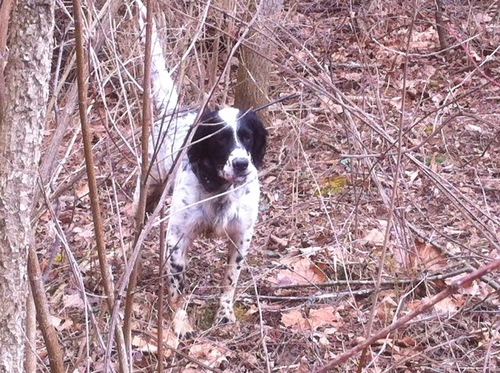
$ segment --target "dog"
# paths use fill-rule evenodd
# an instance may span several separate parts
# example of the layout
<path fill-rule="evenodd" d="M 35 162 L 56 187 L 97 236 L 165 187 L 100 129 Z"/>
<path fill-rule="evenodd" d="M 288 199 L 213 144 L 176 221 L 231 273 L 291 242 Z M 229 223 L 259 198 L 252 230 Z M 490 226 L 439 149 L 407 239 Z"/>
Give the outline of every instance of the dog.
<path fill-rule="evenodd" d="M 262 164 L 266 147 L 267 132 L 262 123 L 254 112 L 241 110 L 231 107 L 220 109 L 202 115 L 186 154 L 181 160 L 180 166 L 175 175 L 166 240 L 167 246 L 168 297 L 169 305 L 173 312 L 173 327 L 176 334 L 182 336 L 189 336 L 193 331 L 187 319 L 185 299 L 183 295 L 186 287 L 185 272 L 187 264 L 186 256 L 189 248 L 195 238 L 207 231 L 219 237 L 227 237 L 229 242 L 229 251 L 227 268 L 222 285 L 222 292 L 216 317 L 216 323 L 234 322 L 233 299 L 243 262 L 249 250 L 259 207 L 260 186 L 257 173 Z M 166 139 L 160 146 L 158 154 L 165 157 L 155 164 L 164 175 L 170 171 L 175 154 L 180 151 L 178 144 L 189 127 L 189 118 L 194 118 L 192 113 L 170 123 L 166 132 L 162 130 L 156 130 L 151 145 L 160 144 L 159 139 Z"/>
<path fill-rule="evenodd" d="M 166 241 L 167 247 L 168 302 L 173 314 L 173 330 L 179 337 L 189 337 L 193 331 L 187 317 L 184 293 L 186 289 L 185 272 L 187 264 L 187 253 L 194 239 L 206 231 L 218 236 L 228 238 L 229 248 L 227 269 L 223 281 L 221 295 L 215 323 L 235 322 L 233 306 L 235 292 L 242 265 L 249 251 L 259 208 L 260 186 L 258 178 L 258 170 L 262 165 L 266 148 L 268 134 L 262 122 L 254 111 L 229 107 L 200 114 L 195 110 L 180 111 L 178 107 L 179 99 L 173 80 L 166 70 L 163 55 L 156 31 L 153 26 L 152 53 L 152 85 L 153 99 L 157 107 L 163 114 L 153 127 L 149 145 L 149 158 L 152 163 L 149 186 L 152 191 L 161 186 L 166 176 L 171 172 L 176 158 L 181 153 L 180 165 L 173 175 L 174 179 Z M 182 148 L 192 128 L 194 133 L 186 151 L 182 152 Z"/>

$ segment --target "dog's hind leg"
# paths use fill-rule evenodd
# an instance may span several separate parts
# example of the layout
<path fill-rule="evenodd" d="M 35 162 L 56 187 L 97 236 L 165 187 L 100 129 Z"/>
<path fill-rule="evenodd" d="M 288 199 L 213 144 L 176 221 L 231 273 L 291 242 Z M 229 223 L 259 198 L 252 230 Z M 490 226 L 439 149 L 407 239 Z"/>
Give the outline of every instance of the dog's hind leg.
<path fill-rule="evenodd" d="M 238 232 L 230 235 L 230 239 L 228 260 L 227 269 L 224 277 L 221 297 L 218 312 L 217 311 L 215 322 L 218 323 L 225 323 L 237 321 L 236 320 L 233 307 L 234 297 L 238 280 L 244 260 L 248 253 L 253 233 L 253 229 L 248 229 L 242 232 Z"/>
<path fill-rule="evenodd" d="M 173 323 L 173 331 L 181 338 L 187 338 L 191 337 L 193 330 L 189 322 L 186 310 L 187 304 L 184 297 L 185 283 L 185 271 L 187 264 L 187 251 L 192 242 L 192 237 L 181 234 L 186 231 L 174 222 L 172 220 L 168 230 L 167 239 L 168 253 L 167 257 L 168 287 L 168 303 L 173 315 L 172 321 Z"/>

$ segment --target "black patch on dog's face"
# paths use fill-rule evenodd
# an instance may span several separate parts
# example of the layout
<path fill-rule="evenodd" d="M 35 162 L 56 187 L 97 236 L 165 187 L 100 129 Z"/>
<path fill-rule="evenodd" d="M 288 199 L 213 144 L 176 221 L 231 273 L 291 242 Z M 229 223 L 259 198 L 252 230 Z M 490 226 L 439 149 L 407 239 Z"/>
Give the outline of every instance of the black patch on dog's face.
<path fill-rule="evenodd" d="M 192 144 L 188 151 L 188 157 L 194 172 L 207 192 L 216 192 L 222 190 L 229 182 L 220 176 L 219 172 L 224 166 L 228 160 L 230 154 L 238 145 L 236 141 L 233 127 L 228 125 L 219 115 L 219 111 L 214 111 L 203 115 L 193 137 Z M 245 112 L 240 110 L 240 114 L 237 123 L 236 129 L 239 146 L 243 146 L 251 156 L 254 167 L 259 168 L 262 164 L 265 152 L 267 132 L 255 113 L 251 111 Z"/>
<path fill-rule="evenodd" d="M 241 142 L 250 153 L 252 157 L 252 162 L 258 170 L 262 165 L 266 149 L 267 141 L 267 131 L 257 116 L 255 112 L 249 111 L 244 114 L 244 116 L 240 118 L 238 128 L 238 136 Z M 247 137 L 249 138 L 248 143 L 244 142 Z"/>

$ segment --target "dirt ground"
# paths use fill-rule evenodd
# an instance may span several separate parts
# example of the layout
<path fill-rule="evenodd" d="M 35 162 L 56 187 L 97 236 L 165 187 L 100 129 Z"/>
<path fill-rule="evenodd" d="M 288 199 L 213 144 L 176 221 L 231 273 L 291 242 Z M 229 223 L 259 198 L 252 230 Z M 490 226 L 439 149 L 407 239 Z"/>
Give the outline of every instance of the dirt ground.
<path fill-rule="evenodd" d="M 275 33 L 270 99 L 276 99 L 296 92 L 299 96 L 270 107 L 269 146 L 260 178 L 262 186 L 261 210 L 253 245 L 237 289 L 236 324 L 212 326 L 225 264 L 225 240 L 199 239 L 190 252 L 189 281 L 190 315 L 198 331 L 197 336 L 163 352 L 166 367 L 175 372 L 313 372 L 384 327 L 396 322 L 458 278 L 498 258 L 500 251 L 500 28 L 499 3 L 450 1 L 445 3 L 444 22 L 449 49 L 440 53 L 434 2 L 286 0 Z M 61 6 L 53 71 L 60 87 L 54 84 L 54 116 L 48 123 L 43 158 L 56 145 L 57 153 L 37 219 L 37 247 L 51 310 L 69 371 L 104 372 L 110 317 L 105 301 L 95 244 L 79 124 L 76 115 L 63 113 L 71 97 L 71 29 Z M 138 138 L 132 136 L 140 121 L 141 94 L 139 87 L 143 57 L 134 23 L 134 5 L 122 6 L 113 22 L 113 38 L 107 38 L 101 51 L 90 56 L 91 74 L 89 87 L 90 119 L 108 260 L 118 288 L 135 239 L 132 199 L 138 173 Z M 496 271 L 460 290 L 367 349 L 363 363 L 357 353 L 331 372 L 352 372 L 362 363 L 366 372 L 500 372 L 499 276 Z M 161 282 L 159 259 L 159 229 L 156 225 L 145 240 L 132 318 L 134 371 L 151 372 L 157 370 L 158 289 Z M 169 62 L 178 63 L 187 43 L 199 25 L 201 12 L 192 2 L 179 2 L 169 7 L 161 3 L 156 17 Z M 201 63 L 211 33 L 203 33 L 186 66 L 183 100 L 202 98 L 199 82 L 211 80 Z M 213 101 L 230 104 L 236 65 L 219 85 Z M 40 371 L 48 371 L 48 355 L 40 335 L 36 349 Z M 65 126 L 63 140 L 55 145 L 52 140 L 60 126 Z M 111 367 L 117 371 L 115 350 L 110 351 Z M 165 319 L 164 343 L 172 341 Z M 220 50 L 220 68 L 227 50 Z M 165 28 L 165 23 L 173 19 L 178 23 Z"/>

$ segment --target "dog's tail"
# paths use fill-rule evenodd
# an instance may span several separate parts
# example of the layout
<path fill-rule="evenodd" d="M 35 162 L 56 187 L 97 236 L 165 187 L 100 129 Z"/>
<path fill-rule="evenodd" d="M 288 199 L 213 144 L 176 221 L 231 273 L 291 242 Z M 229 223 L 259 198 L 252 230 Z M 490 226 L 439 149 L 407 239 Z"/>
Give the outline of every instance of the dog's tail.
<path fill-rule="evenodd" d="M 166 114 L 171 113 L 174 111 L 177 105 L 179 97 L 173 80 L 170 73 L 167 69 L 162 47 L 158 35 L 155 23 L 153 19 L 152 28 L 152 44 L 151 77 L 152 98 L 156 107 L 160 112 L 162 117 Z M 141 33 L 141 38 L 144 44 L 146 39 L 146 32 L 147 10 L 141 0 L 136 0 L 139 10 L 139 15 L 138 20 Z"/>
<path fill-rule="evenodd" d="M 151 56 L 151 88 L 152 100 L 158 112 L 155 116 L 160 122 L 160 128 L 165 123 L 169 124 L 171 121 L 164 119 L 174 115 L 179 100 L 178 93 L 171 75 L 167 68 L 155 21 L 152 21 Z M 158 160 L 158 145 L 163 143 L 163 136 L 161 130 L 158 134 L 154 129 L 156 124 L 153 124 L 153 128 L 151 132 L 149 151 L 150 161 L 155 163 L 151 168 L 151 174 L 148 178 L 149 187 L 146 205 L 146 212 L 152 212 L 158 201 L 163 189 L 161 165 L 164 160 Z M 141 0 L 136 0 L 138 11 L 138 24 L 140 31 L 141 42 L 145 45 L 146 37 L 147 9 Z M 138 178 L 133 200 L 133 209 L 136 211 L 140 193 L 140 178 Z"/>

